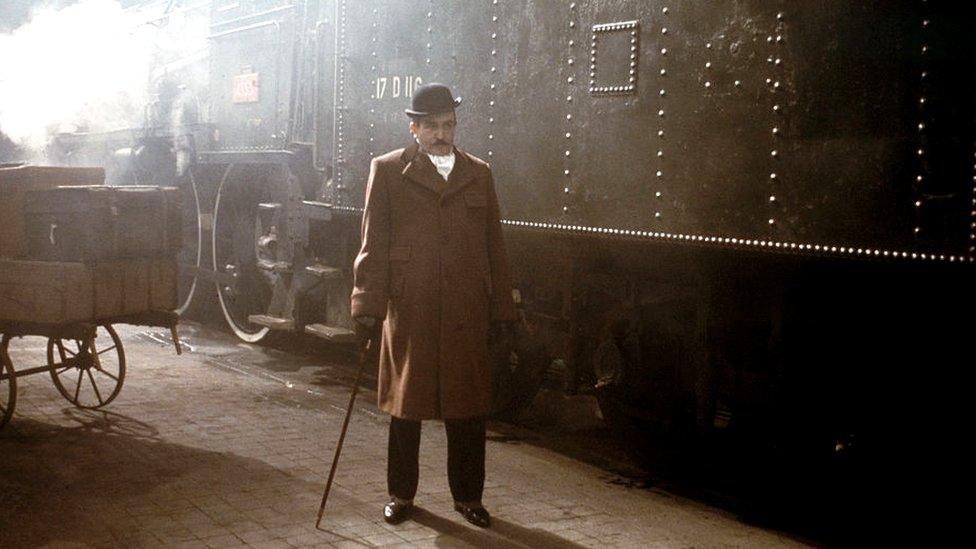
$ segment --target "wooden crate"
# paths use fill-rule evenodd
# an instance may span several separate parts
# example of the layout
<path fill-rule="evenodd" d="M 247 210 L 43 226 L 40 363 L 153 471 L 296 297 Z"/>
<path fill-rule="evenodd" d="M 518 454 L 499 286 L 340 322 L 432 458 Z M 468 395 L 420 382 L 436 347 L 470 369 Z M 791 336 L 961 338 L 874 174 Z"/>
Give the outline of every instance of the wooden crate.
<path fill-rule="evenodd" d="M 158 257 L 174 253 L 182 243 L 181 229 L 182 219 L 178 189 L 140 186 L 120 187 L 95 186 L 91 187 L 67 186 L 30 193 L 26 202 L 26 231 L 28 255 L 31 259 L 55 261 L 79 261 L 96 262 L 113 259 Z"/>
<path fill-rule="evenodd" d="M 178 270 L 175 256 L 154 258 L 136 258 L 112 260 L 95 263 L 39 261 L 0 259 L 0 321 L 60 324 L 105 319 L 154 311 L 172 311 L 178 306 L 177 283 Z"/>
<path fill-rule="evenodd" d="M 100 168 L 91 168 L 36 166 L 20 166 L 16 167 L 0 168 L 0 257 L 13 258 L 25 258 L 27 253 L 25 230 L 25 202 L 28 192 L 34 190 L 50 189 L 66 185 L 100 185 L 104 180 L 104 170 Z"/>

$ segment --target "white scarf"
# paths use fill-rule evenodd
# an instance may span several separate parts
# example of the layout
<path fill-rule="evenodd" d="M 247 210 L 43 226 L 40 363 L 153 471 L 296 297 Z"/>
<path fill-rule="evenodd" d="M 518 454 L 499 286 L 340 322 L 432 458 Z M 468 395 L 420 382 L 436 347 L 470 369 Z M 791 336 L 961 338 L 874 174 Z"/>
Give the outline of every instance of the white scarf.
<path fill-rule="evenodd" d="M 427 155 L 436 168 L 439 174 L 447 181 L 455 163 L 455 155 L 452 150 L 448 155 L 439 155 L 427 154 Z"/>

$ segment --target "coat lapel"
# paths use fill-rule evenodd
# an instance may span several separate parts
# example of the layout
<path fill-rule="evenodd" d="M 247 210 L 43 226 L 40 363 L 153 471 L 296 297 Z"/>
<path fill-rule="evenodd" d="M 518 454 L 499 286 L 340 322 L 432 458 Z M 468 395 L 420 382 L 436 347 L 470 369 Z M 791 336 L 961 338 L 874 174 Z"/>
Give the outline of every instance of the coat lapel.
<path fill-rule="evenodd" d="M 401 157 L 406 164 L 402 172 L 406 178 L 440 195 L 444 188 L 445 184 L 443 179 L 427 156 L 419 153 L 419 146 L 415 143 L 405 149 Z"/>

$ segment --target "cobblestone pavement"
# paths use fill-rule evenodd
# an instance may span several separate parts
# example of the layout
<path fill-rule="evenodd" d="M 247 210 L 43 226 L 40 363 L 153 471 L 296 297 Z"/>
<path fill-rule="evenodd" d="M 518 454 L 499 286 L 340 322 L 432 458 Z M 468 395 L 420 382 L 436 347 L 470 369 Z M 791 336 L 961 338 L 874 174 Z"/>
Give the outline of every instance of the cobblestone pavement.
<path fill-rule="evenodd" d="M 489 442 L 485 504 L 493 515 L 493 528 L 483 531 L 467 524 L 452 508 L 446 477 L 446 444 L 443 426 L 431 421 L 424 424 L 418 509 L 413 519 L 394 527 L 382 522 L 381 508 L 386 499 L 385 468 L 387 417 L 376 410 L 372 391 L 364 390 L 353 414 L 334 486 L 320 531 L 313 524 L 348 399 L 348 368 L 271 349 L 237 343 L 228 336 L 191 323 L 180 327 L 193 349 L 178 357 L 159 331 L 120 326 L 129 366 L 123 391 L 104 411 L 77 410 L 61 398 L 46 373 L 21 378 L 16 414 L 0 435 L 0 547 L 366 547 L 742 547 L 803 545 L 791 537 L 744 524 L 725 512 L 662 492 L 636 489 L 609 482 L 604 471 L 551 451 L 493 436 Z M 11 353 L 18 369 L 43 364 L 45 340 L 27 338 L 13 341 Z"/>

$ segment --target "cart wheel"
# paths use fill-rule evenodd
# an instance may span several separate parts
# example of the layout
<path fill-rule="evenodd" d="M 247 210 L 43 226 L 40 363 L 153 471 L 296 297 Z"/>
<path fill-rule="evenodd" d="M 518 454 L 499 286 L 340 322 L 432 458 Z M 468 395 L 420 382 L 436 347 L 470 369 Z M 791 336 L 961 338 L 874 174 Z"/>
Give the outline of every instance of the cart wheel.
<path fill-rule="evenodd" d="M 47 347 L 48 363 L 53 382 L 63 397 L 80 408 L 93 409 L 99 408 L 111 402 L 121 390 L 125 375 L 125 357 L 122 342 L 113 328 L 109 324 L 97 327 L 94 338 L 87 340 L 49 338 Z"/>
<path fill-rule="evenodd" d="M 2 429 L 9 420 L 13 413 L 15 407 L 17 394 L 16 379 L 12 363 L 7 354 L 6 349 L 9 336 L 3 335 L 3 343 L 0 347 L 0 429 Z"/>

